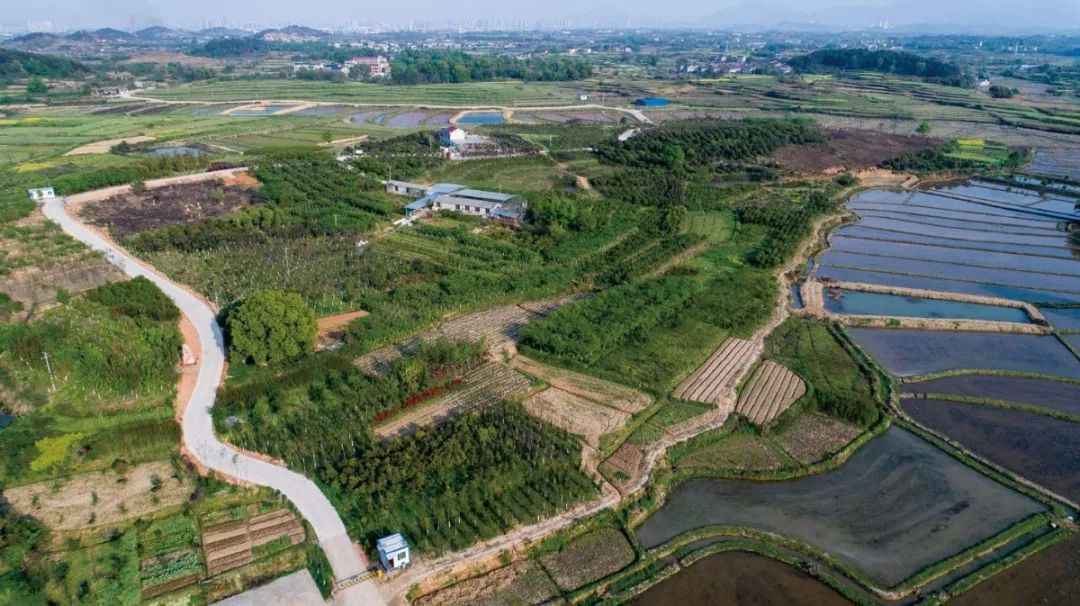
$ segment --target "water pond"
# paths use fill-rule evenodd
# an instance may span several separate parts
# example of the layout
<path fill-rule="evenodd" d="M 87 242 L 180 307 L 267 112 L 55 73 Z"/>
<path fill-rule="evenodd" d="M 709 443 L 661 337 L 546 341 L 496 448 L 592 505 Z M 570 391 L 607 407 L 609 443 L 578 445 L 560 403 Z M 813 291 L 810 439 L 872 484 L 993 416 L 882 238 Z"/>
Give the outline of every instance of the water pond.
<path fill-rule="evenodd" d="M 1080 307 L 1057 308 L 1049 307 L 1041 307 L 1040 311 L 1052 326 L 1060 330 L 1080 330 Z"/>
<path fill-rule="evenodd" d="M 272 115 L 291 106 L 289 105 L 266 105 L 254 108 L 238 109 L 233 111 L 228 115 L 239 116 L 267 116 Z"/>
<path fill-rule="evenodd" d="M 894 426 L 855 453 L 845 465 L 834 471 L 790 481 L 693 480 L 680 485 L 669 497 L 666 504 L 641 525 L 636 535 L 645 547 L 654 547 L 692 529 L 715 524 L 744 525 L 787 535 L 821 549 L 888 586 L 895 585 L 927 566 L 980 541 L 1033 514 L 1045 510 L 1042 505 L 987 478 L 903 429 Z"/>
<path fill-rule="evenodd" d="M 852 328 L 848 330 L 856 342 L 890 373 L 903 377 L 917 376 L 945 371 L 967 369 L 1006 370 L 1076 378 L 1080 378 L 1080 361 L 1052 335 L 1002 334 L 998 333 L 908 330 L 896 329 Z"/>
<path fill-rule="evenodd" d="M 862 282 L 883 285 L 996 297 L 1020 300 L 1054 303 L 1080 303 L 1080 294 L 1044 291 L 992 283 L 982 283 L 881 272 L 857 268 L 826 265 L 821 265 L 817 271 L 817 276 L 832 278 L 839 281 Z"/>
<path fill-rule="evenodd" d="M 918 422 L 947 436 L 982 456 L 996 463 L 1073 500 L 1080 498 L 1080 424 L 1059 420 L 1040 414 L 950 401 L 906 399 L 902 401 L 903 409 Z"/>
<path fill-rule="evenodd" d="M 151 151 L 152 155 L 159 157 L 168 157 L 184 155 L 200 156 L 206 153 L 204 150 L 198 148 L 186 146 L 173 146 L 171 147 L 165 147 L 157 148 Z"/>
<path fill-rule="evenodd" d="M 1023 309 L 971 303 L 838 289 L 825 289 L 825 306 L 828 311 L 842 314 L 931 318 L 968 319 L 1006 322 L 1029 323 L 1029 318 Z M 832 296 L 835 291 L 840 296 Z"/>
<path fill-rule="evenodd" d="M 1051 409 L 1067 414 L 1080 415 L 1080 384 L 1031 378 L 989 375 L 957 375 L 926 381 L 905 383 L 902 387 L 903 393 L 949 394 L 1009 401 Z"/>
<path fill-rule="evenodd" d="M 481 113 L 470 113 L 462 116 L 457 120 L 458 124 L 465 125 L 496 125 L 505 123 L 501 112 L 483 112 Z"/>
<path fill-rule="evenodd" d="M 14 416 L 6 413 L 0 412 L 0 429 L 4 429 L 14 423 L 15 419 Z"/>
<path fill-rule="evenodd" d="M 843 606 L 851 603 L 828 586 L 799 569 L 764 556 L 743 552 L 725 552 L 702 559 L 649 589 L 628 604 L 635 606 L 666 606 L 670 604 L 706 604 L 718 606 L 768 606 L 782 604 L 790 606 Z"/>

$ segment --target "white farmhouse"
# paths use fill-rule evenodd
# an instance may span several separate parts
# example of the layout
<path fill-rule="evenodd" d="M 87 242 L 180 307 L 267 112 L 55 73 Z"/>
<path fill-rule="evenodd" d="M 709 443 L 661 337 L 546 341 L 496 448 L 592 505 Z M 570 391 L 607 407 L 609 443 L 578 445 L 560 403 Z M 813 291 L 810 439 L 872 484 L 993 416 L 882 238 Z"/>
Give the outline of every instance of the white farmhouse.
<path fill-rule="evenodd" d="M 394 534 L 377 540 L 376 547 L 381 565 L 387 572 L 405 567 L 410 563 L 410 549 L 408 544 L 404 537 L 399 533 Z"/>
<path fill-rule="evenodd" d="M 27 192 L 30 198 L 36 202 L 41 202 L 45 200 L 56 198 L 55 192 L 53 187 L 44 187 L 42 188 L 38 188 L 28 189 Z"/>

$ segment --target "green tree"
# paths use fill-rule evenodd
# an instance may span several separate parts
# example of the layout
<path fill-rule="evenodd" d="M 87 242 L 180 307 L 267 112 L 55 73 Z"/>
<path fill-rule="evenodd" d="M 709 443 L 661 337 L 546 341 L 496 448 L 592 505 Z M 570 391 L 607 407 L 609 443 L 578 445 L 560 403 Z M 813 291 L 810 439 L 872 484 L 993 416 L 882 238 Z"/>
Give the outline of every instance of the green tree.
<path fill-rule="evenodd" d="M 921 121 L 916 130 L 920 134 L 927 134 L 931 132 L 932 128 L 931 124 L 927 121 Z"/>
<path fill-rule="evenodd" d="M 26 88 L 27 93 L 39 95 L 48 93 L 48 87 L 40 77 L 34 76 L 28 82 Z"/>
<path fill-rule="evenodd" d="M 678 145 L 670 145 L 665 147 L 662 153 L 662 159 L 668 168 L 675 168 L 681 166 L 685 159 L 685 153 L 682 147 Z"/>
<path fill-rule="evenodd" d="M 314 313 L 307 305 L 299 294 L 268 290 L 253 292 L 227 319 L 230 341 L 230 360 L 234 363 L 253 363 L 263 365 L 297 358 L 311 350 L 315 344 L 316 326 Z"/>

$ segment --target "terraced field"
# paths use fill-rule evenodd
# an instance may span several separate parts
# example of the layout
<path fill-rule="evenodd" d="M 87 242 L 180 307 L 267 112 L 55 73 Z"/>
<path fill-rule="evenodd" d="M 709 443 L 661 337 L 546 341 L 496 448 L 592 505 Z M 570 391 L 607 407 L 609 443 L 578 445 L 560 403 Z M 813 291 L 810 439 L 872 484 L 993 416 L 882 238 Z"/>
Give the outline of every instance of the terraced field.
<path fill-rule="evenodd" d="M 753 361 L 757 353 L 756 347 L 751 341 L 735 338 L 727 338 L 709 358 L 683 381 L 678 386 L 675 391 L 675 396 L 682 399 L 710 403 L 718 403 L 732 390 L 739 379 Z"/>
<path fill-rule="evenodd" d="M 203 530 L 202 543 L 206 558 L 208 572 L 211 576 L 252 562 L 254 558 L 253 550 L 274 541 L 287 537 L 289 542 L 294 545 L 303 542 L 305 535 L 304 528 L 291 511 L 281 509 L 239 520 L 212 525 Z"/>
<path fill-rule="evenodd" d="M 806 393 L 806 385 L 800 377 L 787 368 L 770 360 L 765 360 L 750 379 L 739 398 L 735 411 L 745 416 L 757 425 L 765 424 L 777 417 Z"/>

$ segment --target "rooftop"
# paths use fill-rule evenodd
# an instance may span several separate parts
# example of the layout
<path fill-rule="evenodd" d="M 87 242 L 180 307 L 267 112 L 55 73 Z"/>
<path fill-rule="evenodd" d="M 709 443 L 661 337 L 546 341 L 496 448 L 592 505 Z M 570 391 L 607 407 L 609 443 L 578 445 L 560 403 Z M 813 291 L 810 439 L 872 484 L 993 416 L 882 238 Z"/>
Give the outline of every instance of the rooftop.
<path fill-rule="evenodd" d="M 508 194 L 472 189 L 463 189 L 455 192 L 455 196 L 465 198 L 469 198 L 494 202 L 503 203 L 518 197 L 512 194 Z"/>
<path fill-rule="evenodd" d="M 393 552 L 410 547 L 404 537 L 399 533 L 394 534 L 377 540 L 377 549 L 386 553 Z"/>

